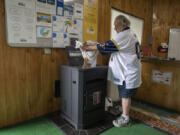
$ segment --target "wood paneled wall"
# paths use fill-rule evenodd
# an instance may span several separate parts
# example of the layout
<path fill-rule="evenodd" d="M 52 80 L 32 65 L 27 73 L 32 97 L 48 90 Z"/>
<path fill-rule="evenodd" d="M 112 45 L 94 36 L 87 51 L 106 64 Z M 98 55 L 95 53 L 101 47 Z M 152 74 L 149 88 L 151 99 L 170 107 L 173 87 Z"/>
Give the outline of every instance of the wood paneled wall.
<path fill-rule="evenodd" d="M 141 18 L 144 19 L 144 28 L 143 35 L 142 40 L 143 38 L 142 45 L 148 45 L 149 43 L 149 39 L 152 34 L 152 0 L 99 0 L 99 26 L 98 41 L 100 42 L 104 42 L 108 40 L 110 40 L 111 14 L 111 8 L 114 8 L 127 13 Z M 109 57 L 107 56 L 103 56 L 101 57 L 103 65 L 104 64 L 108 64 Z"/>
<path fill-rule="evenodd" d="M 98 42 L 102 43 L 110 39 L 110 4 L 109 0 L 98 0 Z M 98 63 L 105 65 L 108 65 L 109 57 L 109 55 L 103 55 L 99 54 L 98 57 Z"/>
<path fill-rule="evenodd" d="M 171 28 L 180 28 L 180 0 L 153 0 L 153 25 L 152 29 L 153 41 L 152 52 L 153 50 L 153 55 L 160 57 L 167 57 L 167 54 L 165 53 L 158 53 L 157 48 L 162 44 L 160 43 L 164 43 L 164 42 L 168 44 L 169 30 Z"/>
<path fill-rule="evenodd" d="M 103 0 L 102 3 L 101 7 L 99 10 L 99 30 L 100 28 L 99 40 L 101 41 L 109 40 L 110 38 L 110 34 L 111 12 L 111 8 L 114 8 L 127 13 L 141 18 L 144 19 L 144 28 L 143 35 L 142 40 L 143 38 L 142 45 L 146 45 L 149 43 L 149 39 L 152 33 L 152 1 L 150 0 Z"/>
<path fill-rule="evenodd" d="M 55 81 L 60 79 L 60 75 L 59 68 L 61 64 L 65 64 L 67 60 L 65 54 L 64 49 L 51 49 L 51 55 L 44 55 L 44 49 L 40 48 L 13 48 L 8 46 L 6 40 L 5 21 L 5 17 L 4 0 L 0 0 L 0 60 L 0 127 L 13 124 L 19 122 L 51 112 L 59 109 L 59 105 L 60 99 L 54 97 L 54 89 Z"/>
<path fill-rule="evenodd" d="M 142 45 L 149 45 L 149 39 L 152 34 L 153 37 L 153 46 L 152 44 L 153 51 L 153 55 L 161 57 L 166 57 L 166 54 L 162 54 L 157 52 L 157 48 L 160 44 L 160 43 L 164 42 L 168 43 L 169 28 L 173 27 L 180 28 L 180 0 L 100 0 L 101 6 L 99 9 L 99 41 L 105 42 L 103 41 L 109 40 L 110 36 L 110 8 L 112 7 L 128 13 L 142 18 L 145 20 L 143 35 L 143 40 Z M 139 89 L 136 97 L 135 98 L 167 108 L 175 110 L 180 111 L 180 77 L 179 62 L 151 61 L 142 61 L 142 81 L 143 81 L 142 85 Z M 167 72 L 172 72 L 173 76 L 171 85 L 168 85 L 157 83 L 152 82 L 152 69 Z M 101 57 L 104 63 L 108 63 L 108 58 Z M 156 16 L 155 19 L 152 15 Z"/>
<path fill-rule="evenodd" d="M 147 61 L 142 63 L 143 65 L 142 71 L 143 83 L 137 94 L 136 98 L 167 108 L 172 109 L 180 112 L 180 63 L 178 62 L 166 61 L 162 61 L 158 60 L 160 61 Z M 168 43 L 169 31 L 170 28 L 180 28 L 180 1 L 178 0 L 153 0 L 153 25 L 152 29 L 153 35 L 153 44 L 152 46 L 153 50 L 153 55 L 160 57 L 167 57 L 167 54 L 159 53 L 157 52 L 157 48 L 160 44 L 164 42 Z M 152 82 L 152 70 L 158 70 L 164 72 L 173 72 L 172 83 L 169 85 Z"/>
<path fill-rule="evenodd" d="M 154 60 L 148 61 L 150 60 L 145 60 L 142 64 L 142 78 L 143 82 L 137 93 L 136 98 L 150 103 L 155 104 L 159 106 L 171 109 L 178 111 L 180 111 L 180 68 L 180 63 L 178 62 L 173 62 Z M 173 75 L 171 84 L 169 85 L 161 83 L 157 83 L 152 81 L 152 70 L 158 70 L 164 72 L 172 72 Z"/>
<path fill-rule="evenodd" d="M 142 45 L 148 45 L 149 43 L 149 39 L 152 33 L 152 0 L 111 0 L 111 7 L 118 9 L 122 11 L 130 14 L 141 18 L 144 19 L 144 27 L 142 41 Z"/>
<path fill-rule="evenodd" d="M 4 0 L 0 0 L 0 76 L 0 127 L 6 126 L 48 113 L 59 109 L 59 99 L 54 98 L 54 81 L 59 79 L 59 68 L 61 64 L 65 64 L 67 60 L 65 54 L 64 49 L 52 49 L 52 53 L 49 55 L 45 55 L 43 49 L 33 48 L 13 48 L 8 46 L 6 42 Z M 152 0 L 99 0 L 99 13 L 98 41 L 103 42 L 110 39 L 110 11 L 111 7 L 115 8 L 133 15 L 143 18 L 145 20 L 142 45 L 147 45 L 149 42 L 149 38 L 152 34 L 152 9 L 158 19 L 153 21 L 153 53 L 157 55 L 156 48 L 157 45 L 162 42 L 167 42 L 168 36 L 167 31 L 168 33 L 170 27 L 180 27 L 180 23 L 179 0 L 154 0 L 154 6 L 152 7 Z M 143 83 L 137 94 L 136 98 L 144 100 L 149 102 L 180 111 L 180 101 L 178 98 L 180 95 L 179 91 L 180 77 L 179 63 L 147 62 L 143 62 Z M 153 83 L 151 80 L 152 69 L 154 69 L 173 72 L 173 81 L 171 86 Z M 108 58 L 100 55 L 99 59 L 99 63 L 106 64 L 108 63 Z"/>

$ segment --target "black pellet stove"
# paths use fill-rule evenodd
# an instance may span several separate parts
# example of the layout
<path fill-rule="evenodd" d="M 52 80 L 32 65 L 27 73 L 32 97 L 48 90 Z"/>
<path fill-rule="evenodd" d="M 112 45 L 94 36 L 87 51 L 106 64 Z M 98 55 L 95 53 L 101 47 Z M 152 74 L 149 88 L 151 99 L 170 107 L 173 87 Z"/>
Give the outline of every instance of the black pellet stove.
<path fill-rule="evenodd" d="M 61 69 L 61 116 L 66 120 L 72 124 L 76 129 L 83 129 L 96 123 L 104 119 L 104 112 L 106 89 L 107 72 L 108 68 L 105 66 L 99 66 L 91 68 L 83 68 L 79 66 L 76 66 L 62 65 L 60 71 Z"/>

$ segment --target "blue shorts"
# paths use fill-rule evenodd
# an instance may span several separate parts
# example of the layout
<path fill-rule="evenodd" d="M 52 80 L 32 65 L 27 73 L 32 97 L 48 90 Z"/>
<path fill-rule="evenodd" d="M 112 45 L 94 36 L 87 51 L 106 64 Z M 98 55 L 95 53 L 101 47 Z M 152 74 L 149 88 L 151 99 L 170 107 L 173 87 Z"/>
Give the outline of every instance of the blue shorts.
<path fill-rule="evenodd" d="M 124 85 L 118 85 L 119 94 L 120 98 L 129 98 L 136 95 L 137 89 L 137 88 L 130 89 L 126 89 L 126 85 L 124 81 L 123 84 Z"/>

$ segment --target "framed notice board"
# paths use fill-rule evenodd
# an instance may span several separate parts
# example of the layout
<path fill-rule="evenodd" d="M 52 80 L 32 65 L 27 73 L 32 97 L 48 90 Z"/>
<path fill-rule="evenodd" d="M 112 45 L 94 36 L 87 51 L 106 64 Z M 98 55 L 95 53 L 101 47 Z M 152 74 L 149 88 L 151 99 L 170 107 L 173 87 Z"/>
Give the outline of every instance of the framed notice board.
<path fill-rule="evenodd" d="M 66 46 L 71 44 L 71 40 L 75 39 L 82 40 L 82 36 L 83 18 L 78 18 L 74 17 L 73 9 L 73 5 L 71 10 L 72 16 L 64 16 L 64 0 L 5 0 L 6 23 L 6 27 L 7 41 L 8 45 L 12 47 L 26 47 L 49 48 L 63 48 Z M 79 6 L 82 11 L 78 12 L 82 14 L 83 8 L 83 4 L 74 4 Z M 76 14 L 77 17 L 77 12 Z"/>

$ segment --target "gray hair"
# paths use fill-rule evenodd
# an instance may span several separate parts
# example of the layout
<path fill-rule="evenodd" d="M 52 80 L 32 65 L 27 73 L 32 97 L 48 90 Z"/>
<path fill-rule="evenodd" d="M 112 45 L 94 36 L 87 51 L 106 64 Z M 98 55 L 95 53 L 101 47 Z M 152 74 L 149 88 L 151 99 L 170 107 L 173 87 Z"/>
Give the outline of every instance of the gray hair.
<path fill-rule="evenodd" d="M 117 16 L 115 19 L 115 21 L 118 21 L 120 26 L 129 27 L 130 27 L 130 22 L 125 16 L 121 15 Z"/>

